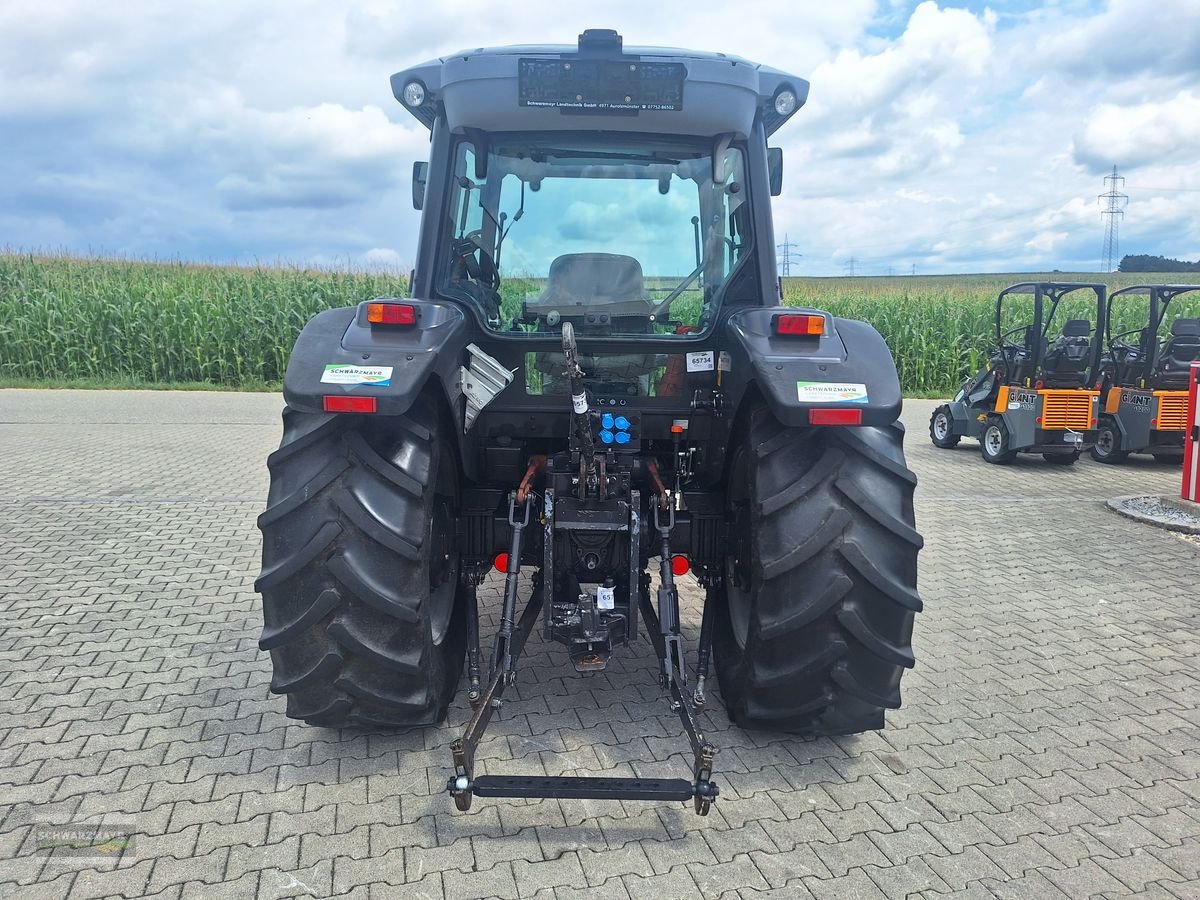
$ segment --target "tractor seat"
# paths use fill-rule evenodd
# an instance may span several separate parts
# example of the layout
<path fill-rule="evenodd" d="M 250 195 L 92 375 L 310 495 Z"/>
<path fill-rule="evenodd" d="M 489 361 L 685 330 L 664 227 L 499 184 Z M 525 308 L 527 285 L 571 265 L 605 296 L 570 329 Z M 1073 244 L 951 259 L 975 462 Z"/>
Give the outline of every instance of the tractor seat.
<path fill-rule="evenodd" d="M 1171 335 L 1164 344 L 1159 354 L 1158 382 L 1161 389 L 1185 389 L 1188 385 L 1188 370 L 1191 362 L 1200 360 L 1200 319 L 1189 319 L 1179 318 L 1172 323 Z"/>
<path fill-rule="evenodd" d="M 1046 351 L 1043 364 L 1043 381 L 1046 386 L 1052 388 L 1070 388 L 1083 386 L 1086 382 L 1088 365 L 1090 360 L 1090 336 L 1092 328 L 1090 320 L 1074 319 L 1066 322 L 1061 336 L 1054 341 Z"/>
<path fill-rule="evenodd" d="M 653 302 L 646 296 L 641 265 L 635 258 L 626 255 L 603 253 L 562 254 L 551 262 L 545 288 L 537 298 L 526 303 L 526 315 L 544 316 L 554 310 L 562 317 L 603 316 L 606 322 L 614 317 L 629 316 L 649 317 Z"/>

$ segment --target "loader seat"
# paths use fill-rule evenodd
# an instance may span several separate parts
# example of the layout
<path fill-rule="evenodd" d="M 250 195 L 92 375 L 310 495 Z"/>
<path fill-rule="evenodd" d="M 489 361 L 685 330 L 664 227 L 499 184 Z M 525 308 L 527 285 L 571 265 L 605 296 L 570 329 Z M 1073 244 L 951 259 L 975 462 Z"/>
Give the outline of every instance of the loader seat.
<path fill-rule="evenodd" d="M 1083 386 L 1086 380 L 1091 348 L 1090 338 L 1092 327 L 1090 321 L 1082 319 L 1073 319 L 1067 321 L 1060 336 L 1047 349 L 1043 364 L 1043 381 L 1048 388 L 1066 388 Z"/>
<path fill-rule="evenodd" d="M 1164 344 L 1159 354 L 1158 377 L 1159 387 L 1163 389 L 1186 389 L 1188 385 L 1188 370 L 1191 362 L 1200 360 L 1200 319 L 1181 319 L 1174 320 L 1171 329 L 1171 335 Z"/>

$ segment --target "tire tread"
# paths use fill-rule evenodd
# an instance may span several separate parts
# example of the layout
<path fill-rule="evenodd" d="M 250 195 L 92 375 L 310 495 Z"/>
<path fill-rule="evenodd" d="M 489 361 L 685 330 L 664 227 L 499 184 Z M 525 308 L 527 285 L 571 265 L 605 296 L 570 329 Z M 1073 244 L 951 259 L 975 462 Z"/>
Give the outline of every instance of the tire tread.
<path fill-rule="evenodd" d="M 724 611 L 719 618 L 714 648 L 721 691 L 731 717 L 738 725 L 810 735 L 848 734 L 883 727 L 885 710 L 899 707 L 901 674 L 916 664 L 911 639 L 914 616 L 923 608 L 916 584 L 916 557 L 924 542 L 914 524 L 913 499 L 916 477 L 903 462 L 903 427 L 802 429 L 782 427 L 763 405 L 751 411 L 742 450 L 733 457 L 749 467 L 752 486 L 751 521 L 754 531 L 751 590 L 743 595 L 750 604 L 749 630 L 743 647 L 733 636 L 732 619 Z M 719 609 L 727 610 L 720 589 L 714 589 Z"/>
<path fill-rule="evenodd" d="M 453 450 L 444 445 L 436 404 L 422 397 L 406 416 L 385 418 L 304 414 L 285 408 L 283 444 L 268 459 L 271 487 L 266 509 L 257 521 L 263 533 L 263 569 L 254 586 L 263 594 L 264 627 L 258 644 L 272 655 L 272 691 L 287 696 L 287 716 L 327 727 L 428 725 L 444 718 L 462 669 L 465 639 L 457 605 L 440 644 L 434 644 L 430 616 L 426 538 L 438 465 L 452 464 Z"/>

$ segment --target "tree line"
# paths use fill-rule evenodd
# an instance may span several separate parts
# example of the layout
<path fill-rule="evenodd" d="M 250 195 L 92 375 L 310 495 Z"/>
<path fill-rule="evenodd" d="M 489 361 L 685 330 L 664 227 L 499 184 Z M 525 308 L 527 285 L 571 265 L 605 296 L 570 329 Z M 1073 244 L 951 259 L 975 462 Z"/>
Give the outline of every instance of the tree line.
<path fill-rule="evenodd" d="M 1200 272 L 1200 261 L 1194 262 L 1185 261 L 1153 255 L 1138 254 L 1140 255 L 1127 255 L 1122 258 L 1118 268 L 1119 272 Z"/>

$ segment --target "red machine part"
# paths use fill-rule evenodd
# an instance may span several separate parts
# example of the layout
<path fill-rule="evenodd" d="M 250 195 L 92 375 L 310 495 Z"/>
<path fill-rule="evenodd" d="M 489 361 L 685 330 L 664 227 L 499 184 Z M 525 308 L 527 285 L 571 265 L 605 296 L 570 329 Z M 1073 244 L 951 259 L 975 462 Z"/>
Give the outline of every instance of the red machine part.
<path fill-rule="evenodd" d="M 1189 387 L 1185 439 L 1181 497 L 1186 500 L 1200 501 L 1200 402 L 1198 402 L 1198 382 L 1200 382 L 1200 362 L 1192 362 L 1190 368 Z"/>

